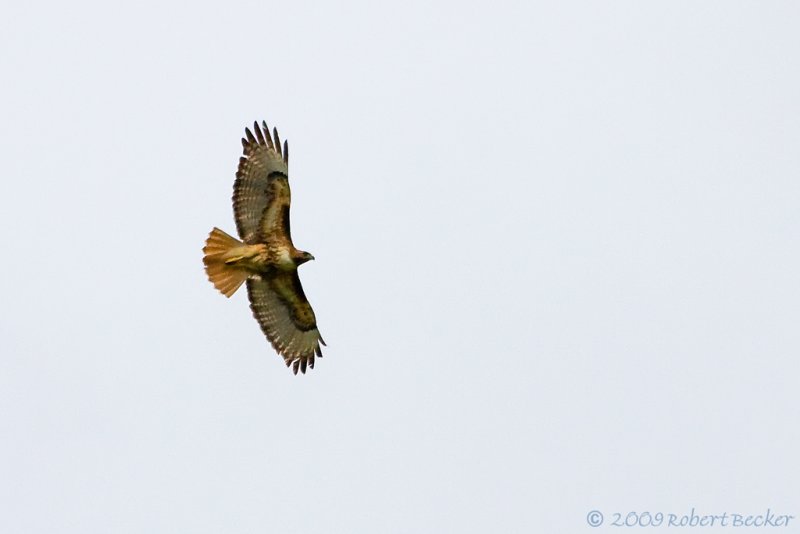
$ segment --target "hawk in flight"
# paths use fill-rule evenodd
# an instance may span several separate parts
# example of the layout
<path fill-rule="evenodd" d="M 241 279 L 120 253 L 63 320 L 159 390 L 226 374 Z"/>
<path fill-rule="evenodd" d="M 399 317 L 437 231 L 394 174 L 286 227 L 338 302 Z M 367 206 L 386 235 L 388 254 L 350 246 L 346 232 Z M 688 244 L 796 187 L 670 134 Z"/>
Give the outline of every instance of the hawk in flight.
<path fill-rule="evenodd" d="M 262 122 L 263 130 L 256 121 L 253 131 L 246 129 L 246 138 L 242 138 L 243 155 L 240 159 L 232 198 L 237 231 L 241 241 L 214 227 L 203 248 L 205 270 L 211 283 L 228 298 L 245 282 L 252 312 L 270 343 L 295 373 L 314 367 L 315 356 L 322 357 L 320 344 L 325 345 L 316 324 L 315 314 L 304 293 L 297 271 L 298 266 L 314 258 L 310 253 L 299 250 L 292 244 L 289 213 L 291 197 L 288 179 L 288 145 L 285 141 L 282 147 L 276 128 L 271 136 L 266 123 Z"/>

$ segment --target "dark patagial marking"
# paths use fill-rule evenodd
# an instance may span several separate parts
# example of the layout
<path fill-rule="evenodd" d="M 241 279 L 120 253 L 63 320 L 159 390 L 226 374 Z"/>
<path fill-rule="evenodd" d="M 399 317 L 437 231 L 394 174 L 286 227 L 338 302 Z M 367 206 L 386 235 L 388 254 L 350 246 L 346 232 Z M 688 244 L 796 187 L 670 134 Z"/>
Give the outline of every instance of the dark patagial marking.
<path fill-rule="evenodd" d="M 292 283 L 292 287 L 295 293 L 298 297 L 300 301 L 307 304 L 308 302 L 307 298 L 300 282 L 299 276 L 296 273 L 291 279 Z"/>
<path fill-rule="evenodd" d="M 290 215 L 289 213 L 290 209 L 288 205 L 283 205 L 281 214 L 283 227 L 287 237 L 291 240 L 290 223 Z"/>

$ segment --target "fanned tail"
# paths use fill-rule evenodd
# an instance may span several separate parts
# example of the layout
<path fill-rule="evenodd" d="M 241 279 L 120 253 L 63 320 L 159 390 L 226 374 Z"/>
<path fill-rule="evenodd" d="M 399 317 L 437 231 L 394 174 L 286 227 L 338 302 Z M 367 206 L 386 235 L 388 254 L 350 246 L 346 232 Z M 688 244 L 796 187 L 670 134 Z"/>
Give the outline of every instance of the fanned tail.
<path fill-rule="evenodd" d="M 227 262 L 226 253 L 235 248 L 243 246 L 242 242 L 215 227 L 210 234 L 203 249 L 204 255 L 203 261 L 205 265 L 205 270 L 209 279 L 218 290 L 227 297 L 233 295 L 249 276 L 248 272 Z"/>

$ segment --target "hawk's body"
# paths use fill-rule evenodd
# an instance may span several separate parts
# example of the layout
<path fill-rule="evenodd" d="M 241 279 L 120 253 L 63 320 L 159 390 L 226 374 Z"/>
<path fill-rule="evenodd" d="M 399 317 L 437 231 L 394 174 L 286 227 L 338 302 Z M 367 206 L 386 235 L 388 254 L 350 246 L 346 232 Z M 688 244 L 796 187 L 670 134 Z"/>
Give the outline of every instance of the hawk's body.
<path fill-rule="evenodd" d="M 256 122 L 254 126 L 255 135 L 246 128 L 247 138 L 243 138 L 244 156 L 240 158 L 233 194 L 234 213 L 240 241 L 216 228 L 212 230 L 204 248 L 204 263 L 209 279 L 225 296 L 230 297 L 245 281 L 254 316 L 277 352 L 284 357 L 287 366 L 292 365 L 295 373 L 299 370 L 305 372 L 307 367 L 313 368 L 315 356 L 322 356 L 320 344 L 324 344 L 316 325 L 315 315 L 303 291 L 297 271 L 299 265 L 313 258 L 309 253 L 296 249 L 292 243 L 289 219 L 291 196 L 288 181 L 288 146 L 285 142 L 282 148 L 276 129 L 273 141 L 265 122 L 263 131 Z"/>

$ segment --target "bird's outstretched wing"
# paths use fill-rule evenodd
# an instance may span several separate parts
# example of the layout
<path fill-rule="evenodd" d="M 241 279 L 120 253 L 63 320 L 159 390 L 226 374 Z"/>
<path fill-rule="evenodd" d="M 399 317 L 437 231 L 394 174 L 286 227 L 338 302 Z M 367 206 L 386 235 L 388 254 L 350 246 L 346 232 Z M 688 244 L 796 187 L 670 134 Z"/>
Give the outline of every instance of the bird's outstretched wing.
<path fill-rule="evenodd" d="M 244 155 L 240 159 L 235 181 L 233 198 L 234 214 L 239 237 L 247 244 L 253 244 L 264 241 L 268 234 L 277 233 L 290 240 L 289 229 L 289 216 L 290 194 L 288 182 L 288 143 L 284 142 L 282 147 L 276 128 L 271 136 L 266 123 L 262 121 L 263 131 L 256 121 L 254 125 L 254 133 L 246 129 L 246 137 L 242 141 Z"/>
<path fill-rule="evenodd" d="M 315 314 L 305 295 L 297 273 L 276 272 L 248 279 L 247 286 L 251 309 L 262 330 L 274 348 L 284 359 L 287 366 L 292 366 L 295 374 L 300 370 L 304 374 L 307 368 L 314 368 L 315 356 L 322 357 L 320 344 L 325 344 L 317 328 Z"/>

